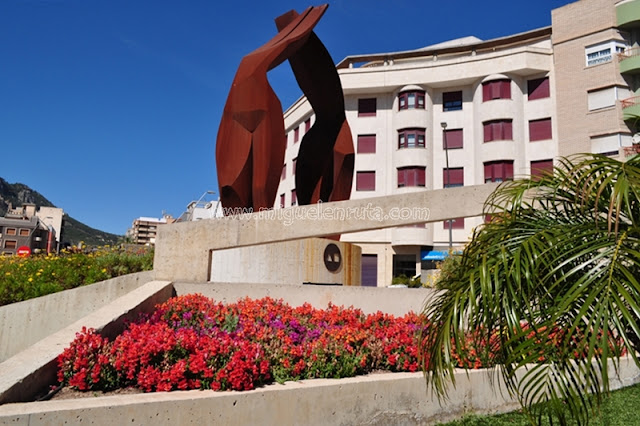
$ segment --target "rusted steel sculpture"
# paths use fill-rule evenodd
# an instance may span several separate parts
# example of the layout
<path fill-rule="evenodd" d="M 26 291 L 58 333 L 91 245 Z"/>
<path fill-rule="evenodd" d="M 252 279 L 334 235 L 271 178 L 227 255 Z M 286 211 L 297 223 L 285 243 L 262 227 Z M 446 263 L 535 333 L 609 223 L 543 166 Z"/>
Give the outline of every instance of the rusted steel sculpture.
<path fill-rule="evenodd" d="M 316 117 L 315 123 L 302 139 L 297 160 L 296 191 L 299 204 L 349 199 L 354 168 L 354 151 L 351 133 L 344 112 L 344 101 L 341 84 L 332 59 L 324 46 L 312 30 L 325 12 L 328 4 L 317 7 L 310 7 L 300 14 L 292 10 L 277 18 L 276 23 L 279 33 L 266 44 L 243 58 L 236 73 L 224 110 L 217 137 L 216 158 L 221 201 L 226 210 L 241 208 L 257 210 L 273 207 L 280 179 L 286 146 L 281 103 L 270 86 L 266 75 L 268 71 L 288 59 L 298 83 L 314 110 Z"/>

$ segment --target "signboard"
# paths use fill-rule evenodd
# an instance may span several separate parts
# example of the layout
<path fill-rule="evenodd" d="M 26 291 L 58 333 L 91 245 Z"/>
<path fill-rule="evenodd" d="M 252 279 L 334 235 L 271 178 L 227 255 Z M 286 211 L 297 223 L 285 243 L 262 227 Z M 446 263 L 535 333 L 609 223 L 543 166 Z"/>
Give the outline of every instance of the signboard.
<path fill-rule="evenodd" d="M 30 247 L 26 246 L 22 246 L 17 249 L 17 255 L 20 257 L 28 257 L 31 255 L 31 251 Z"/>

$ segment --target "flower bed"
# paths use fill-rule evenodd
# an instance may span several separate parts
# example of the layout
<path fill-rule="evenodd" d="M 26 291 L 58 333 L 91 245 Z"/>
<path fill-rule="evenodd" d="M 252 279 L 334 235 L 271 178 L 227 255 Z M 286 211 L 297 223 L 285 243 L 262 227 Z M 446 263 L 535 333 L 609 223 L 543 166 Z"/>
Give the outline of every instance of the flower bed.
<path fill-rule="evenodd" d="M 267 383 L 316 378 L 342 378 L 383 370 L 394 372 L 415 372 L 421 368 L 419 348 L 429 324 L 421 315 L 412 313 L 397 317 L 379 312 L 367 315 L 358 309 L 339 307 L 331 304 L 325 309 L 317 309 L 308 304 L 293 308 L 283 302 L 266 297 L 258 300 L 245 299 L 233 304 L 217 303 L 201 295 L 193 294 L 173 298 L 157 306 L 153 312 L 128 325 L 121 335 L 110 341 L 92 330 L 83 329 L 72 343 L 58 358 L 58 378 L 61 385 L 80 390 L 110 390 L 127 387 L 135 387 L 146 392 L 195 389 L 232 390 L 248 390 Z M 467 368 L 487 368 L 499 362 L 499 340 L 497 334 L 475 331 L 455 348 L 452 355 L 457 366 Z"/>

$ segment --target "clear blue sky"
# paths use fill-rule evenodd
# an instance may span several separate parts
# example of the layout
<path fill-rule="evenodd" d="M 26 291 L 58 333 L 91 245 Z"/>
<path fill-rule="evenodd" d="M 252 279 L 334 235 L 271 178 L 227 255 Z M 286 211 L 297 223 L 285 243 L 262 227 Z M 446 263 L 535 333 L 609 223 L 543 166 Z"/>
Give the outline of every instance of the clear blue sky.
<path fill-rule="evenodd" d="M 302 11 L 311 3 L 296 0 L 230 1 L 200 0 L 0 0 L 0 176 L 11 183 L 22 182 L 37 190 L 70 215 L 92 227 L 122 235 L 137 216 L 159 217 L 163 211 L 177 216 L 206 190 L 217 190 L 214 152 L 218 126 L 229 87 L 241 58 L 270 39 L 277 32 L 272 19 L 291 9 Z M 482 1 L 460 0 L 438 1 L 412 0 L 341 0 L 332 2 L 315 30 L 337 63 L 348 55 L 415 49 L 451 39 L 472 35 L 485 40 L 551 25 L 551 10 L 572 2 L 567 0 L 488 0 Z M 268 75 L 285 109 L 301 95 L 287 62 Z"/>

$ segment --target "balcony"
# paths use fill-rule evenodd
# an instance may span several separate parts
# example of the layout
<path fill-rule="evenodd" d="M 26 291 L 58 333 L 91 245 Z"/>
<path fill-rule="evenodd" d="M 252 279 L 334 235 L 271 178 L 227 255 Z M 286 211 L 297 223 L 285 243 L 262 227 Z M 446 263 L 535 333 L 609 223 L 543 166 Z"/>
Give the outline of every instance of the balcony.
<path fill-rule="evenodd" d="M 629 120 L 636 119 L 640 117 L 640 96 L 635 96 L 620 101 L 623 112 L 623 120 Z"/>
<path fill-rule="evenodd" d="M 630 28 L 640 26 L 640 0 L 633 0 L 623 3 L 619 4 L 616 8 L 617 22 L 618 27 L 622 29 L 627 30 Z"/>
<path fill-rule="evenodd" d="M 617 54 L 620 65 L 620 73 L 623 74 L 627 73 L 632 74 L 636 74 L 640 73 L 640 47 L 636 47 L 632 48 L 628 48 L 623 52 Z"/>
<path fill-rule="evenodd" d="M 622 148 L 624 149 L 624 155 L 625 157 L 629 157 L 638 154 L 640 154 L 640 144 L 634 144 L 634 145 Z"/>

